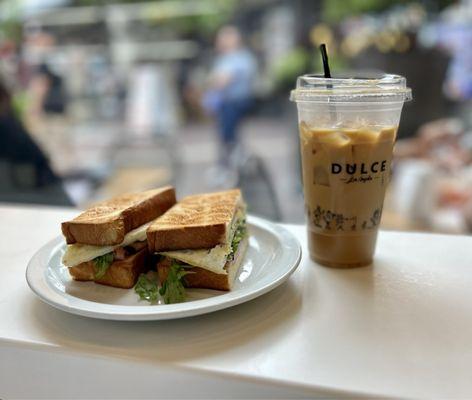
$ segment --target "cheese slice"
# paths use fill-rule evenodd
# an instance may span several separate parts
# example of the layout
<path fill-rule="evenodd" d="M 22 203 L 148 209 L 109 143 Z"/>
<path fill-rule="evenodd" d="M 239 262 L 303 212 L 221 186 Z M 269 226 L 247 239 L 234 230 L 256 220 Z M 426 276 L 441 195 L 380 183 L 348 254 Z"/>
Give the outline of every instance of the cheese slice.
<path fill-rule="evenodd" d="M 226 245 L 220 245 L 210 249 L 188 250 L 164 252 L 158 253 L 160 254 L 176 260 L 181 261 L 187 264 L 205 269 L 218 274 L 228 274 L 224 269 L 226 263 L 227 255 L 231 252 L 226 247 Z"/>
<path fill-rule="evenodd" d="M 157 253 L 193 266 L 199 267 L 218 274 L 227 274 L 227 272 L 224 268 L 227 261 L 227 257 L 231 251 L 231 243 L 238 225 L 237 222 L 245 217 L 244 209 L 237 210 L 238 211 L 233 219 L 229 232 L 228 239 L 225 244 L 218 245 L 210 249 L 186 250 L 170 251 Z"/>
<path fill-rule="evenodd" d="M 138 241 L 147 241 L 146 230 L 153 221 L 151 221 L 131 231 L 126 234 L 122 243 L 110 246 L 98 246 L 82 244 L 76 244 L 68 245 L 62 259 L 63 264 L 68 267 L 72 267 L 88 261 L 111 252 L 116 248 L 126 246 Z"/>

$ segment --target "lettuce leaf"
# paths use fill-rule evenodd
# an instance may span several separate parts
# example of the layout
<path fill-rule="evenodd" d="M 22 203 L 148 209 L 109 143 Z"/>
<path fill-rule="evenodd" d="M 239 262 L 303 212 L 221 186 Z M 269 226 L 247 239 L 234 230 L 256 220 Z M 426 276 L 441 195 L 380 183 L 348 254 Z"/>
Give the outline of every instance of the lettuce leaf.
<path fill-rule="evenodd" d="M 186 297 L 186 291 L 182 280 L 184 276 L 191 272 L 186 271 L 182 265 L 177 263 L 177 262 L 173 260 L 166 279 L 162 284 L 159 293 L 162 297 L 165 303 L 165 304 L 169 304 L 178 303 L 185 301 Z"/>
<path fill-rule="evenodd" d="M 103 277 L 108 269 L 112 263 L 114 258 L 112 252 L 111 252 L 101 256 L 97 257 L 93 260 L 95 272 L 95 279 L 99 279 Z"/>
<path fill-rule="evenodd" d="M 247 220 L 243 219 L 239 221 L 238 220 L 238 225 L 235 231 L 235 232 L 231 245 L 231 252 L 229 253 L 227 257 L 227 261 L 233 261 L 234 257 L 237 252 L 240 242 L 243 240 L 246 235 L 247 231 L 246 225 L 246 221 Z"/>
<path fill-rule="evenodd" d="M 140 274 L 140 275 L 134 289 L 140 298 L 140 300 L 144 300 L 154 304 L 158 301 L 159 295 L 157 276 L 157 272 L 150 277 L 149 274 Z"/>

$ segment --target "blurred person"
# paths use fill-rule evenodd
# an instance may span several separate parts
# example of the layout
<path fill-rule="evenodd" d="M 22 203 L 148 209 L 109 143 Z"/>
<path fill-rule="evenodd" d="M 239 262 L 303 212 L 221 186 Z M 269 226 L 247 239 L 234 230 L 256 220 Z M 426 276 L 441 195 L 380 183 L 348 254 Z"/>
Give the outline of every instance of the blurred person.
<path fill-rule="evenodd" d="M 449 99 L 455 102 L 455 110 L 457 114 L 466 124 L 468 129 L 472 129 L 472 0 L 457 1 L 444 9 L 441 13 L 439 22 L 429 27 L 427 32 L 431 37 L 431 41 L 444 51 L 450 55 L 451 59 L 447 69 L 447 73 L 443 88 L 446 95 Z"/>
<path fill-rule="evenodd" d="M 71 205 L 70 201 L 62 188 L 60 180 L 52 170 L 50 166 L 49 161 L 40 148 L 30 136 L 21 122 L 17 117 L 12 105 L 12 98 L 5 84 L 0 79 L 0 173 L 2 185 L 0 187 L 0 199 L 8 201 L 20 201 Z"/>
<path fill-rule="evenodd" d="M 215 46 L 218 53 L 209 80 L 209 89 L 203 99 L 203 107 L 216 117 L 217 126 L 221 147 L 219 165 L 221 173 L 225 169 L 229 172 L 234 169 L 235 159 L 235 152 L 238 142 L 239 127 L 250 108 L 254 98 L 253 83 L 257 70 L 256 60 L 250 50 L 244 46 L 240 32 L 235 26 L 223 26 L 217 34 Z"/>
<path fill-rule="evenodd" d="M 472 155 L 470 145 L 467 144 L 471 136 L 471 132 L 466 132 L 464 124 L 460 119 L 454 118 L 445 118 L 443 119 L 435 120 L 422 125 L 418 130 L 413 138 L 409 139 L 402 139 L 398 141 L 395 150 L 395 155 L 396 159 L 414 158 L 430 160 L 435 166 L 447 171 L 454 171 L 459 170 L 472 162 Z"/>
<path fill-rule="evenodd" d="M 63 154 L 70 151 L 70 141 L 68 137 L 69 130 L 66 113 L 68 101 L 65 88 L 64 79 L 57 73 L 52 70 L 46 63 L 42 63 L 36 69 L 32 75 L 27 92 L 28 94 L 28 111 L 25 115 L 25 123 L 29 131 L 41 147 L 50 158 L 52 163 L 58 168 L 56 155 Z"/>
<path fill-rule="evenodd" d="M 36 102 L 37 111 L 47 114 L 64 114 L 66 110 L 66 105 L 67 101 L 62 77 L 52 71 L 47 64 L 41 64 L 38 69 L 33 79 L 34 83 L 35 92 L 37 96 L 37 104 Z"/>
<path fill-rule="evenodd" d="M 464 123 L 459 118 L 446 118 L 429 122 L 421 126 L 414 138 L 398 140 L 395 151 L 396 165 L 394 172 L 397 208 L 404 214 L 408 213 L 410 219 L 421 222 L 421 226 L 446 232 L 465 233 L 466 226 L 472 221 L 472 132 L 466 132 Z M 447 215 L 456 215 L 451 220 Z"/>

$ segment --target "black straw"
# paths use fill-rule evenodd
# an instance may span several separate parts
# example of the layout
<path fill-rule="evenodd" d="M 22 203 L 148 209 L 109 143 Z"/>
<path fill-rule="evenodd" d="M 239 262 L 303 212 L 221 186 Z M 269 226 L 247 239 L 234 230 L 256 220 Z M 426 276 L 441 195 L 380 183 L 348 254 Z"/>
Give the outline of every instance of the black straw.
<path fill-rule="evenodd" d="M 321 44 L 319 48 L 321 53 L 324 71 L 324 74 L 325 78 L 331 78 L 331 74 L 330 72 L 328 56 L 326 48 L 326 46 L 323 42 L 323 44 Z"/>
<path fill-rule="evenodd" d="M 331 74 L 330 72 L 328 56 L 327 51 L 325 43 L 321 44 L 319 48 L 321 53 L 323 63 L 324 73 L 324 77 L 327 78 L 331 78 Z M 330 112 L 329 113 L 331 121 L 334 123 L 337 121 L 337 114 L 336 109 L 334 105 L 330 105 L 329 108 Z M 331 83 L 330 83 L 326 85 L 327 90 L 331 90 L 333 87 Z"/>

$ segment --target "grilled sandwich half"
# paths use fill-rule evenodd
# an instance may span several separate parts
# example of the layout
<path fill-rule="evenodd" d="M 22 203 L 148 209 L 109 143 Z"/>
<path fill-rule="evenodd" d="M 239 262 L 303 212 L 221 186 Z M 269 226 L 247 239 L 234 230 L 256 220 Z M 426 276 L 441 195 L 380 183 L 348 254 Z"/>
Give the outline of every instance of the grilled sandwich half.
<path fill-rule="evenodd" d="M 248 242 L 246 224 L 246 206 L 239 189 L 221 192 L 195 195 L 184 198 L 161 217 L 155 220 L 148 228 L 147 235 L 149 251 L 161 255 L 157 266 L 160 282 L 164 284 L 173 265 L 183 266 L 186 272 L 182 279 L 184 286 L 194 288 L 207 288 L 221 290 L 231 290 L 238 270 L 242 263 Z"/>
<path fill-rule="evenodd" d="M 148 269 L 148 253 L 146 238 L 146 230 L 155 219 L 163 214 L 176 203 L 175 190 L 169 186 L 139 193 L 125 194 L 97 204 L 70 221 L 62 222 L 62 231 L 68 245 L 62 259 L 63 264 L 68 267 L 71 275 L 75 280 L 84 281 L 89 281 L 120 288 L 130 288 L 134 286 L 140 273 Z"/>

